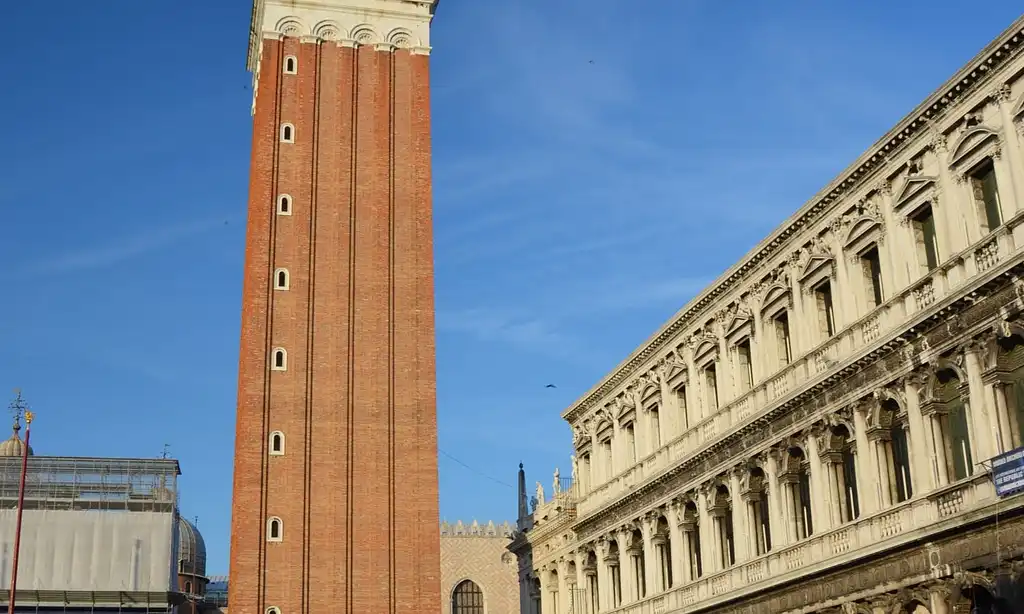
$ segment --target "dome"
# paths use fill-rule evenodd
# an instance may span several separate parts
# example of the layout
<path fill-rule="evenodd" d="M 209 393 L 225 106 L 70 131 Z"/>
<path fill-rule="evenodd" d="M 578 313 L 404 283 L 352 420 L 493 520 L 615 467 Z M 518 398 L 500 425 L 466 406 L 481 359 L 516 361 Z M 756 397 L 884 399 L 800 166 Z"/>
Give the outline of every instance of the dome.
<path fill-rule="evenodd" d="M 13 432 L 10 438 L 0 443 L 0 457 L 22 457 L 25 450 L 23 440 L 19 437 L 20 423 L 16 421 L 13 427 Z M 30 446 L 28 450 L 28 455 L 34 455 Z"/>
<path fill-rule="evenodd" d="M 196 526 L 184 518 L 179 516 L 179 573 L 182 573 L 205 577 L 206 573 L 206 546 L 203 538 Z"/>

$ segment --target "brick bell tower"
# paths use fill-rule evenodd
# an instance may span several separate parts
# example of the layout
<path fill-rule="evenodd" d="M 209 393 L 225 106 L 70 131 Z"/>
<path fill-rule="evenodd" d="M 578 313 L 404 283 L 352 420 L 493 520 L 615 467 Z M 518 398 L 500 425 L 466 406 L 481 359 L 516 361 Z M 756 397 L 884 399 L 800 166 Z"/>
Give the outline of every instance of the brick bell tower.
<path fill-rule="evenodd" d="M 238 614 L 426 614 L 440 611 L 432 229 L 429 28 L 436 0 L 256 0 L 253 6 L 248 65 L 253 74 L 254 118 L 240 353 L 229 593 L 230 610 Z"/>

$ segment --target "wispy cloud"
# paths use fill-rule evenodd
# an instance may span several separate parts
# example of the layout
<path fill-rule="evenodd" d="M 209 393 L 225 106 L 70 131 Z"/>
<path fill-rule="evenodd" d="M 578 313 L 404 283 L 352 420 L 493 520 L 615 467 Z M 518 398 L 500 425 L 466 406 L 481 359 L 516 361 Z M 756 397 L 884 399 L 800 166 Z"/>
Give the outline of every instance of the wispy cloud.
<path fill-rule="evenodd" d="M 615 320 L 636 311 L 655 307 L 664 309 L 667 317 L 707 285 L 708 279 L 688 278 L 638 280 L 623 278 L 605 279 L 561 286 L 556 290 L 524 297 L 516 308 L 492 307 L 438 308 L 437 325 L 441 331 L 472 336 L 479 341 L 511 347 L 531 353 L 540 354 L 578 364 L 591 365 L 594 361 L 595 348 L 579 334 L 582 329 L 593 333 L 595 324 L 611 325 Z"/>
<path fill-rule="evenodd" d="M 111 267 L 137 257 L 163 249 L 178 243 L 223 227 L 226 222 L 223 217 L 192 222 L 164 227 L 157 231 L 124 237 L 103 244 L 84 247 L 15 267 L 15 274 L 20 277 L 39 277 L 52 276 Z"/>

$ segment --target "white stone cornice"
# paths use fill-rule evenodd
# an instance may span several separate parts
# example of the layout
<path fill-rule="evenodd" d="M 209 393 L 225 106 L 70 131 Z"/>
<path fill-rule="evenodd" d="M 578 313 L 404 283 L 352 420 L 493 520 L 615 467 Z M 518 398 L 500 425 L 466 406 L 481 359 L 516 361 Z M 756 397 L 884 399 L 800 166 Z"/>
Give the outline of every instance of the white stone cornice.
<path fill-rule="evenodd" d="M 437 0 L 254 0 L 251 27 L 248 65 L 251 70 L 255 67 L 260 40 L 269 38 L 296 37 L 305 42 L 333 41 L 345 46 L 373 45 L 377 50 L 390 51 L 397 49 L 409 49 L 412 53 L 427 55 L 430 51 L 429 30 Z"/>

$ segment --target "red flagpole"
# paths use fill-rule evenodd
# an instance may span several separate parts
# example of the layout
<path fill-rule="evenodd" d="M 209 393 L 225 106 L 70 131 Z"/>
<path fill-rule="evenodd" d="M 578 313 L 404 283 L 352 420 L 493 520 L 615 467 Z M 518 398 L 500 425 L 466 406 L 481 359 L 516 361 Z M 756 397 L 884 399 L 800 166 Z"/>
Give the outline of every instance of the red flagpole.
<path fill-rule="evenodd" d="M 30 427 L 33 417 L 32 411 L 25 411 L 26 433 L 23 449 L 22 463 L 20 479 L 16 523 L 16 529 L 12 565 L 12 573 L 9 594 L 9 601 L 8 614 L 14 614 L 15 610 L 17 580 L 21 533 L 27 470 L 29 450 Z"/>

